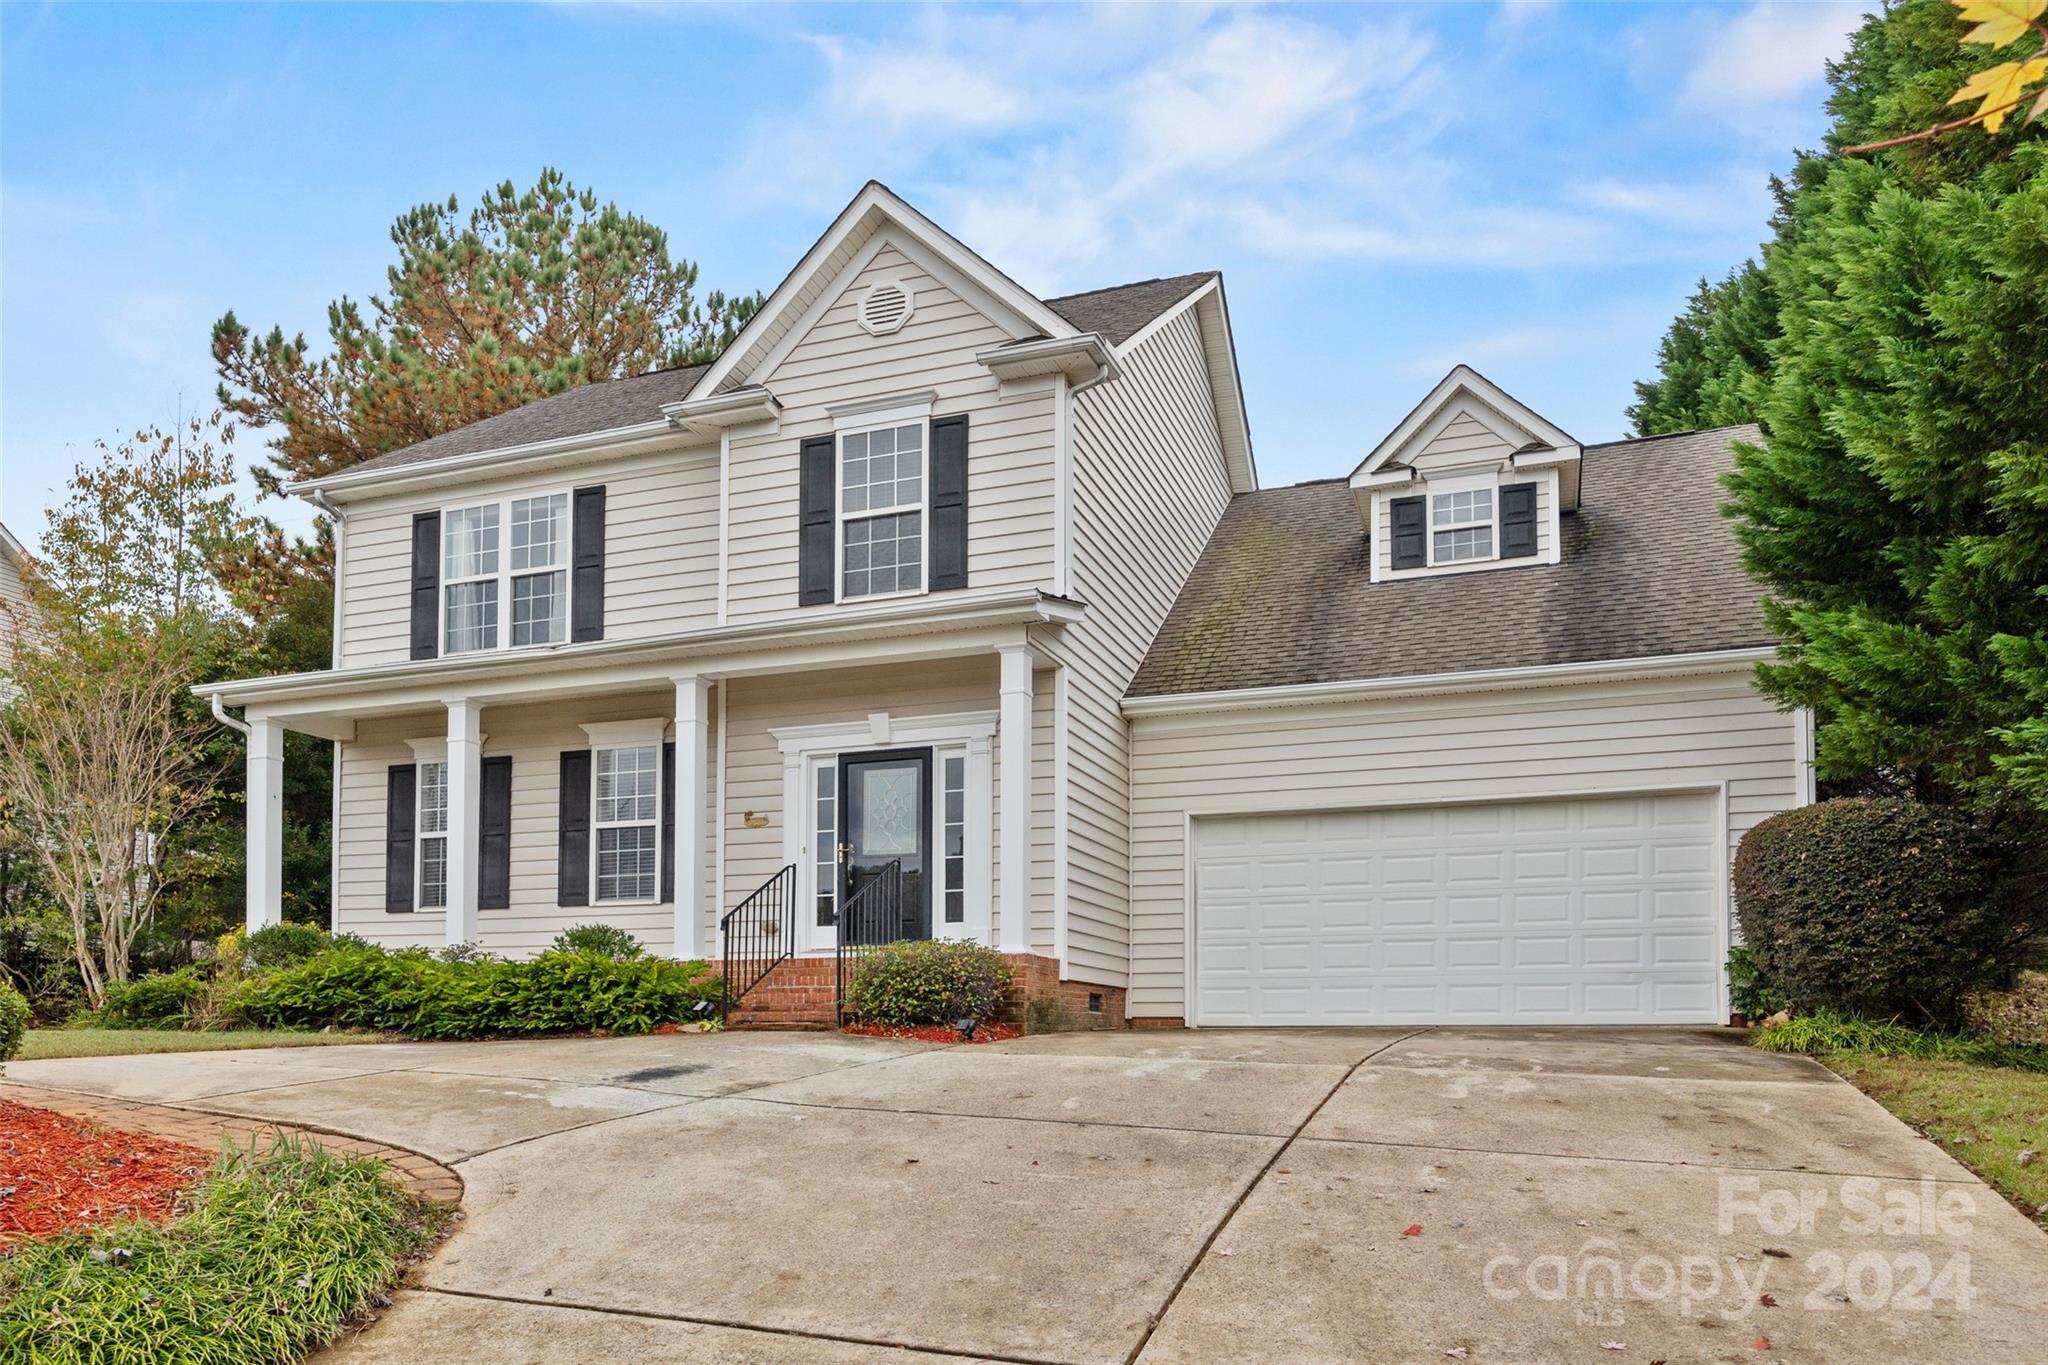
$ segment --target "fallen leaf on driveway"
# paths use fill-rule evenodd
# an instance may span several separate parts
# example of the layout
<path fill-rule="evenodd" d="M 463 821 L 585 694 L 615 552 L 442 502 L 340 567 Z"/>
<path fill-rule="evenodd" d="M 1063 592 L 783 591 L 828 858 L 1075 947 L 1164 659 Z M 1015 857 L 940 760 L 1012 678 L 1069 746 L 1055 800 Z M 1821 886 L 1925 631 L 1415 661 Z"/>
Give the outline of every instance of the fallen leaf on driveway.
<path fill-rule="evenodd" d="M 1612 1352 L 1622 1352 L 1628 1349 L 1625 1343 L 1617 1341 L 1605 1341 L 1600 1344 L 1600 1349 Z"/>
<path fill-rule="evenodd" d="M 1791 1253 L 1785 1250 L 1767 1247 L 1761 1249 L 1763 1255 L 1774 1258 L 1781 1259 L 1790 1259 Z"/>
<path fill-rule="evenodd" d="M 1588 1227 L 1592 1226 L 1589 1220 L 1583 1219 L 1575 1220 L 1575 1225 L 1581 1227 Z"/>
<path fill-rule="evenodd" d="M 1468 1358 L 1469 1350 L 1463 1346 L 1445 1349 L 1443 1355 L 1450 1358 L 1462 1360 Z"/>
<path fill-rule="evenodd" d="M 1774 1307 L 1778 1306 L 1778 1302 L 1772 1294 L 1764 1293 L 1759 1295 L 1759 1302 L 1762 1306 L 1769 1307 Z"/>
<path fill-rule="evenodd" d="M 1405 1238 L 1419 1236 L 1422 1232 L 1422 1227 L 1418 1224 L 1411 1224 L 1401 1232 L 1401 1236 Z"/>
<path fill-rule="evenodd" d="M 1751 1344 L 1754 1349 L 1758 1351 L 1767 1351 L 1771 1349 L 1771 1342 L 1767 1336 L 1759 1335 L 1753 1340 Z"/>

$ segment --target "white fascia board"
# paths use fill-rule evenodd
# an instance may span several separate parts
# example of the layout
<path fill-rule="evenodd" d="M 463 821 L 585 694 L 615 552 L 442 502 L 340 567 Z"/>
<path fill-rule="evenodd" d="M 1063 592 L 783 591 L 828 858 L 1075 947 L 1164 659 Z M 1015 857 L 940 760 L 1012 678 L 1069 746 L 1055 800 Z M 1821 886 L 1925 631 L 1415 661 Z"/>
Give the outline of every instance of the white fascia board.
<path fill-rule="evenodd" d="M 1014 342 L 978 351 L 973 358 L 1002 382 L 1062 374 L 1075 384 L 1116 378 L 1118 372 L 1115 353 L 1103 337 L 1093 332 L 1064 338 L 1046 338 Z"/>
<path fill-rule="evenodd" d="M 691 398 L 718 392 L 735 378 L 750 375 L 769 358 L 749 360 L 765 341 L 772 349 L 793 322 L 792 310 L 807 309 L 809 301 L 799 302 L 813 278 L 851 237 L 879 233 L 884 221 L 894 224 L 933 256 L 1030 324 L 1033 331 L 1056 337 L 1073 335 L 1076 329 L 1038 300 L 880 183 L 869 181 L 791 270 L 725 353 L 701 376 L 691 392 Z"/>
<path fill-rule="evenodd" d="M 1445 694 L 1628 679 L 1678 677 L 1745 671 L 1775 654 L 1770 646 L 1733 650 L 1395 677 L 1125 698 L 1121 710 L 1130 717 L 1307 706 L 1400 695 Z"/>
<path fill-rule="evenodd" d="M 661 409 L 670 424 L 678 429 L 714 441 L 727 429 L 772 422 L 780 418 L 781 404 L 766 388 L 755 386 L 662 405 Z"/>
<path fill-rule="evenodd" d="M 4 525 L 0 523 L 0 551 L 19 566 L 27 561 L 27 552 L 22 544 Z"/>
<path fill-rule="evenodd" d="M 538 468 L 553 468 L 666 448 L 681 448 L 677 432 L 666 418 L 649 422 L 387 468 L 345 470 L 322 478 L 285 485 L 284 493 L 313 502 L 316 494 L 337 502 L 448 483 L 470 483 L 483 474 L 514 474 Z"/>
<path fill-rule="evenodd" d="M 1470 367 L 1462 363 L 1455 366 L 1375 448 L 1358 467 L 1356 473 L 1374 472 L 1417 438 L 1428 424 L 1462 391 L 1547 447 L 1578 449 L 1577 440 Z"/>
<path fill-rule="evenodd" d="M 1355 490 L 1365 490 L 1399 486 L 1418 481 L 1419 476 L 1415 470 L 1405 465 L 1392 468 L 1374 471 L 1370 473 L 1358 472 L 1349 477 L 1349 486 Z"/>
<path fill-rule="evenodd" d="M 1126 357 L 1191 308 L 1196 311 L 1218 428 L 1233 493 L 1256 491 L 1258 481 L 1248 417 L 1222 278 L 1219 272 L 1197 286 L 1115 348 L 1117 355 Z"/>
<path fill-rule="evenodd" d="M 459 685 L 515 683 L 522 679 L 622 664 L 676 665 L 724 656 L 868 641 L 884 642 L 995 625 L 1068 625 L 1085 615 L 1083 605 L 1030 590 L 1002 592 L 960 600 L 966 594 L 945 594 L 950 600 L 937 609 L 925 598 L 862 609 L 836 608 L 829 619 L 797 621 L 779 620 L 734 627 L 715 627 L 637 639 L 574 643 L 522 652 L 488 651 L 319 672 L 242 679 L 196 685 L 192 694 L 236 706 L 348 697 L 408 685 L 448 690 Z M 669 677 L 657 669 L 650 677 Z"/>

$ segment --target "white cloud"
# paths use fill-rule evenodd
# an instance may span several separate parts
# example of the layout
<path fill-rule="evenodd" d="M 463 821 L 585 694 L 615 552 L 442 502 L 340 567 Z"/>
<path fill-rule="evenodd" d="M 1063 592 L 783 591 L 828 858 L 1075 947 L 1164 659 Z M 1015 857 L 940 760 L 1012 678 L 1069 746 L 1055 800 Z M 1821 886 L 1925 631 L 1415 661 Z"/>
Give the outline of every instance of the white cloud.
<path fill-rule="evenodd" d="M 1771 211 L 1768 172 L 1760 168 L 1737 166 L 1695 181 L 1626 180 L 1608 177 L 1576 185 L 1575 197 L 1590 207 L 1607 212 L 1683 226 L 1706 227 L 1725 225 L 1759 229 Z"/>
<path fill-rule="evenodd" d="M 951 54 L 931 48 L 899 49 L 820 38 L 818 42 L 832 69 L 831 106 L 845 118 L 877 118 L 894 130 L 912 126 L 927 134 L 936 128 L 997 129 L 1019 123 L 1031 107 L 1024 94 L 987 65 L 958 62 Z"/>
<path fill-rule="evenodd" d="M 1578 338 L 1572 329 L 1560 325 L 1536 324 L 1508 328 L 1467 338 L 1449 346 L 1418 354 L 1401 363 L 1397 372 L 1422 381 L 1439 379 L 1461 362 L 1482 369 L 1489 364 L 1535 356 L 1555 355 L 1570 348 Z"/>
<path fill-rule="evenodd" d="M 1700 47 L 1680 90 L 1683 104 L 1734 114 L 1761 103 L 1776 103 L 1801 95 L 1824 80 L 1826 61 L 1840 56 L 1868 6 L 1857 3 L 1756 3 L 1735 18 L 1714 27 Z"/>

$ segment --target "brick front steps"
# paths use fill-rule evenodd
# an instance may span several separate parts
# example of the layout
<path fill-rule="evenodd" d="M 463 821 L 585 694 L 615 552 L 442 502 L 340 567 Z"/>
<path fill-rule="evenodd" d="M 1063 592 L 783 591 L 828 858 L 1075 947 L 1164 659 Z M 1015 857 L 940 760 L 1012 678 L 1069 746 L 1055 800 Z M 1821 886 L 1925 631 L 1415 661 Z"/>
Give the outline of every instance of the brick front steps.
<path fill-rule="evenodd" d="M 1060 1031 L 1126 1027 L 1124 989 L 1061 979 L 1057 959 L 1033 954 L 1009 954 L 1013 982 L 1000 1021 L 1022 1027 L 1034 1022 L 1030 1017 L 1032 1003 L 1039 1003 L 1040 1025 L 1049 1011 L 1056 1016 Z M 735 1006 L 727 1026 L 736 1029 L 767 1030 L 834 1030 L 836 983 L 834 958 L 794 958 L 780 963 Z"/>
<path fill-rule="evenodd" d="M 410 1150 L 358 1138 L 288 1124 L 216 1114 L 200 1110 L 122 1100 L 0 1080 L 0 1098 L 121 1129 L 179 1141 L 205 1149 L 218 1149 L 225 1137 L 242 1147 L 266 1141 L 273 1132 L 298 1132 L 336 1156 L 378 1158 L 388 1163 L 403 1186 L 416 1196 L 441 1203 L 459 1204 L 464 1188 L 462 1178 L 450 1168 Z"/>

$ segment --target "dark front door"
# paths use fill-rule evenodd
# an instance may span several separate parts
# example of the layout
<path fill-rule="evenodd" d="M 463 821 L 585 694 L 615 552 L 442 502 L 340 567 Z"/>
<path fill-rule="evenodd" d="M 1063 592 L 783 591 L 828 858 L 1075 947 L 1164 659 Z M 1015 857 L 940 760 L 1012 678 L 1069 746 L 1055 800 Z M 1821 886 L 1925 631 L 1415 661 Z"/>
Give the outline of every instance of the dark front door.
<path fill-rule="evenodd" d="M 860 923 L 851 924 L 842 912 L 841 930 L 851 942 L 874 942 L 931 936 L 930 885 L 932 813 L 931 798 L 931 755 L 929 749 L 843 755 L 840 761 L 840 788 L 843 817 L 841 860 L 841 907 L 854 906 L 854 897 L 894 863 L 901 871 L 894 908 L 878 917 L 855 910 Z"/>

